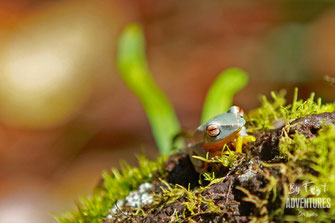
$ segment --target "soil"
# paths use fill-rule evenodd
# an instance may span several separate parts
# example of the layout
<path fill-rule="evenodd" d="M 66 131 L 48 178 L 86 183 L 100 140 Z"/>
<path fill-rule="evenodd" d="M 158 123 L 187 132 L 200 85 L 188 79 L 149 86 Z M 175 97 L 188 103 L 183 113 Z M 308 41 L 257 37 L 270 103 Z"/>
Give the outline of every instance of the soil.
<path fill-rule="evenodd" d="M 217 222 L 246 222 L 250 220 L 250 216 L 259 216 L 264 215 L 263 209 L 250 202 L 244 200 L 246 194 L 237 188 L 240 186 L 248 190 L 251 194 L 256 195 L 261 199 L 265 199 L 269 202 L 266 205 L 268 213 L 278 209 L 281 203 L 279 195 L 283 194 L 283 188 L 277 186 L 277 196 L 273 197 L 274 194 L 266 195 L 263 189 L 269 182 L 263 174 L 265 170 L 275 176 L 281 177 L 281 170 L 279 166 L 265 167 L 261 162 L 274 163 L 285 163 L 286 161 L 280 154 L 278 147 L 281 135 L 282 137 L 284 125 L 276 129 L 255 133 L 256 141 L 243 146 L 244 153 L 241 155 L 230 169 L 224 168 L 218 172 L 216 176 L 225 176 L 221 182 L 212 185 L 200 194 L 204 197 L 213 200 L 215 204 L 219 206 L 222 211 L 218 212 L 213 212 L 205 205 L 200 206 L 197 214 L 192 215 L 183 204 L 186 198 L 183 197 L 171 203 L 166 204 L 162 204 L 158 207 L 152 207 L 150 204 L 141 208 L 146 214 L 134 214 L 131 209 L 126 207 L 117 213 L 110 219 L 104 219 L 104 223 L 121 222 L 176 222 L 176 212 L 180 221 L 188 217 L 187 222 Z M 171 184 L 178 184 L 186 187 L 195 188 L 199 186 L 199 174 L 195 172 L 187 153 L 182 151 L 171 156 L 166 163 L 166 169 L 167 175 L 164 180 Z M 321 113 L 300 118 L 290 123 L 288 132 L 290 136 L 296 132 L 304 135 L 308 138 L 314 137 L 322 127 L 322 123 L 329 124 L 335 124 L 335 113 Z M 160 193 L 162 184 L 158 179 L 152 182 L 154 193 Z M 273 219 L 276 221 L 281 221 L 281 219 Z M 292 210 L 284 210 L 288 213 Z"/>

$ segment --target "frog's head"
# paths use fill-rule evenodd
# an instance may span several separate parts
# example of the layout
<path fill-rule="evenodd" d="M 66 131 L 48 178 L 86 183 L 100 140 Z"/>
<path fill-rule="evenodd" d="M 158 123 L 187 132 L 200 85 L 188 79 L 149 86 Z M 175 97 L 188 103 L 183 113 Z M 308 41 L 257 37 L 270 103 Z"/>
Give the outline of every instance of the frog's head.
<path fill-rule="evenodd" d="M 207 150 L 213 150 L 222 149 L 223 145 L 230 142 L 235 139 L 238 133 L 245 124 L 246 122 L 243 117 L 243 111 L 240 107 L 236 106 L 232 106 L 227 112 L 219 115 L 211 119 L 197 128 L 195 135 L 195 137 L 200 145 Z"/>

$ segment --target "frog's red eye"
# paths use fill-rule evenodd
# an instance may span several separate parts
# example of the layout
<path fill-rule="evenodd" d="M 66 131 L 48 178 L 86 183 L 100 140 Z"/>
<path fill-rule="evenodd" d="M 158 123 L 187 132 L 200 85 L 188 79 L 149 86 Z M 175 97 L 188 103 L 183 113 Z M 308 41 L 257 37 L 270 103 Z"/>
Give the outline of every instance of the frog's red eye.
<path fill-rule="evenodd" d="M 217 136 L 218 134 L 219 136 L 220 130 L 220 129 L 217 125 L 213 124 L 208 126 L 207 127 L 207 134 L 213 137 Z"/>

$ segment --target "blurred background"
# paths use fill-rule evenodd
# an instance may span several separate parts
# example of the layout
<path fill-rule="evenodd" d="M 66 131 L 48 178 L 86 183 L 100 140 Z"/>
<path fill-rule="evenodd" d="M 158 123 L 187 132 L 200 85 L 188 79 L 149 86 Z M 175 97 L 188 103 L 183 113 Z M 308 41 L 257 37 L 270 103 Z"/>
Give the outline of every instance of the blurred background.
<path fill-rule="evenodd" d="M 153 160 L 158 154 L 146 116 L 139 102 L 122 81 L 117 71 L 115 59 L 118 35 L 128 22 L 137 21 L 143 25 L 147 43 L 147 55 L 150 68 L 159 86 L 164 90 L 174 106 L 183 128 L 192 130 L 199 124 L 202 106 L 207 90 L 221 70 L 234 66 L 244 69 L 250 74 L 250 81 L 246 88 L 236 95 L 234 102 L 248 112 L 259 105 L 258 97 L 262 94 L 268 95 L 273 90 L 286 89 L 290 99 L 295 86 L 299 87 L 299 97 L 306 98 L 313 91 L 326 102 L 335 101 L 335 87 L 324 82 L 324 75 L 335 76 L 335 3 L 330 0 L 280 0 L 276 1 L 230 0 L 172 0 L 166 1 L 144 0 L 86 0 L 82 1 L 48 0 L 1 0 L 0 6 L 0 223 L 44 223 L 55 222 L 50 216 L 75 206 L 74 200 L 81 196 L 90 194 L 100 178 L 101 170 L 118 167 L 121 159 L 136 166 L 136 154 L 146 153 Z"/>

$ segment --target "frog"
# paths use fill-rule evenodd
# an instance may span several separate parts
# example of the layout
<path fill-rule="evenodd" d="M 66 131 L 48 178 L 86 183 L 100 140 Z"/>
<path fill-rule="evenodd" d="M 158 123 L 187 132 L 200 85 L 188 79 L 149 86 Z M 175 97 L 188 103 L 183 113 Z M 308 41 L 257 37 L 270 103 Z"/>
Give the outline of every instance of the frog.
<path fill-rule="evenodd" d="M 243 136 L 247 136 L 245 127 L 246 121 L 243 116 L 244 116 L 244 111 L 238 106 L 231 106 L 227 112 L 218 115 L 204 123 L 199 126 L 195 131 L 190 141 L 187 145 L 187 151 L 194 167 L 197 173 L 202 173 L 207 172 L 208 163 L 197 158 L 195 156 L 206 158 L 210 158 L 221 155 L 225 146 L 231 149 L 235 149 L 235 152 L 240 153 L 242 152 L 242 147 L 241 140 L 238 140 Z"/>

